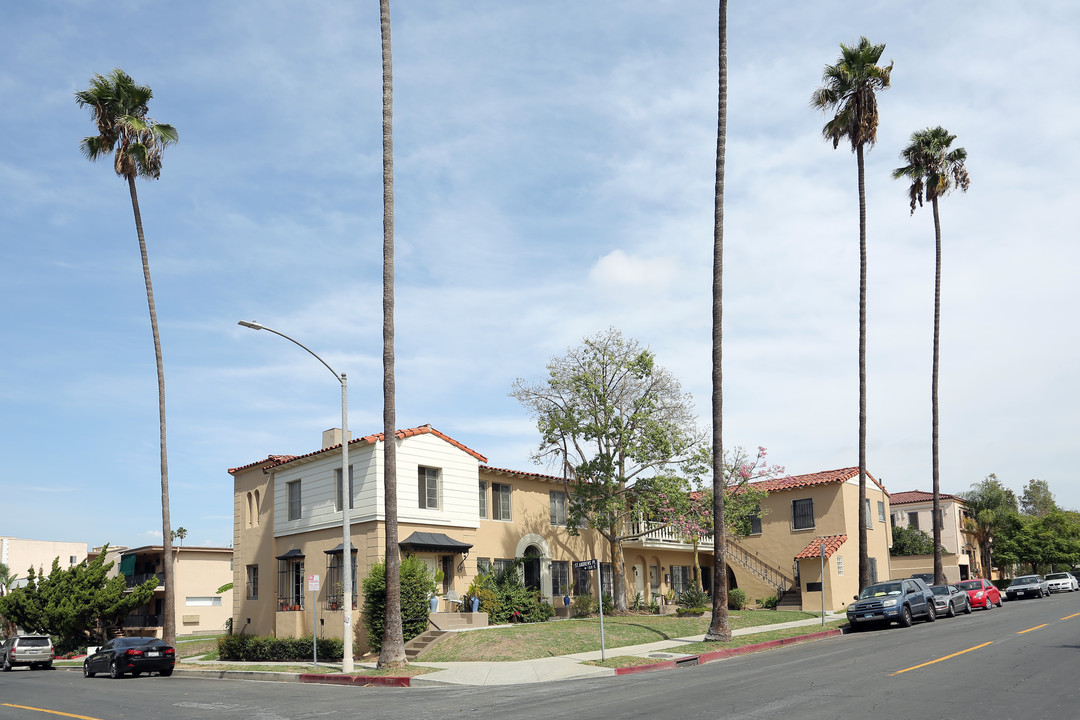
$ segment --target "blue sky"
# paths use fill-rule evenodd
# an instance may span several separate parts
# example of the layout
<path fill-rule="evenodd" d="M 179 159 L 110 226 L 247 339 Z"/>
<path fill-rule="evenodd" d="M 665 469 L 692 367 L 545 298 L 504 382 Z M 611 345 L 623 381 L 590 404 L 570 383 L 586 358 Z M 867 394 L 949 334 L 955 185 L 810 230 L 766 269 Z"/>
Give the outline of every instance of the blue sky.
<path fill-rule="evenodd" d="M 350 424 L 358 435 L 381 429 L 381 84 L 378 2 L 52 2 L 4 3 L 0 25 L 0 195 L 0 313 L 5 335 L 0 360 L 0 535 L 133 545 L 160 542 L 156 387 L 152 342 L 129 198 L 109 164 L 84 161 L 77 142 L 95 129 L 71 96 L 94 75 L 118 66 L 155 91 L 150 115 L 177 127 L 181 143 L 167 150 L 162 178 L 139 186 L 165 354 L 173 525 L 189 529 L 186 545 L 229 545 L 232 539 L 231 466 L 318 448 L 321 430 L 339 425 L 339 386 L 322 365 L 280 338 L 239 328 L 238 319 L 257 320 L 304 342 L 350 379 Z M 725 442 L 769 449 L 771 460 L 798 474 L 857 464 L 858 231 L 855 158 L 819 137 L 825 117 L 807 106 L 824 66 L 861 35 L 885 44 L 894 86 L 882 95 L 878 145 L 867 156 L 869 271 L 869 468 L 892 491 L 930 488 L 930 376 L 934 255 L 931 210 L 909 215 L 905 185 L 888 177 L 913 130 L 943 124 L 968 151 L 972 189 L 943 200 L 942 489 L 959 493 L 992 472 L 1018 492 L 1031 477 L 1047 480 L 1062 506 L 1080 508 L 1076 478 L 1080 349 L 1073 314 L 1079 305 L 1076 188 L 1080 89 L 1066 78 L 1080 60 L 1080 7 L 1072 3 L 954 2 L 924 13 L 903 4 L 826 2 L 731 4 L 725 298 Z M 712 200 L 716 121 L 716 5 L 708 2 L 442 2 L 393 5 L 397 274 L 397 417 L 401 428 L 429 424 L 484 454 L 493 466 L 545 471 L 528 458 L 538 439 L 532 420 L 508 394 L 515 378 L 540 379 L 548 359 L 611 325 L 648 346 L 694 397 L 704 425 L 709 412 Z"/>

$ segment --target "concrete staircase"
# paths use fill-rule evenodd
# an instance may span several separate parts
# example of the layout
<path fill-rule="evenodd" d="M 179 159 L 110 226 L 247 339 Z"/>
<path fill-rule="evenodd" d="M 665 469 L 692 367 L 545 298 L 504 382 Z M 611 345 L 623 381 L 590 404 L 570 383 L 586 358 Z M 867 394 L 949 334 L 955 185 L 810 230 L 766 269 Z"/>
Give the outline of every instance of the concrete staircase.
<path fill-rule="evenodd" d="M 433 630 L 429 630 L 414 638 L 405 644 L 405 652 L 406 656 L 409 661 L 414 661 L 430 648 L 451 634 L 443 630 Z"/>
<path fill-rule="evenodd" d="M 435 612 L 429 615 L 428 620 L 429 628 L 425 632 L 409 641 L 405 645 L 406 656 L 411 661 L 422 655 L 425 651 L 450 635 L 449 631 L 453 630 L 488 626 L 488 613 Z"/>

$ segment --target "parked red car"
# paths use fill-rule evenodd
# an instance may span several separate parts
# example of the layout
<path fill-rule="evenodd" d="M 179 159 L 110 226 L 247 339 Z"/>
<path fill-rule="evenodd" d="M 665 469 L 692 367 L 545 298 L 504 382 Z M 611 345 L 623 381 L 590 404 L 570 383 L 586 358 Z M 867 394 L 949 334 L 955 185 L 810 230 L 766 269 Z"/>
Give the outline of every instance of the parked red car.
<path fill-rule="evenodd" d="M 956 583 L 957 587 L 968 593 L 971 608 L 982 608 L 989 609 L 995 605 L 1002 607 L 1001 593 L 990 581 L 983 579 L 973 579 Z"/>

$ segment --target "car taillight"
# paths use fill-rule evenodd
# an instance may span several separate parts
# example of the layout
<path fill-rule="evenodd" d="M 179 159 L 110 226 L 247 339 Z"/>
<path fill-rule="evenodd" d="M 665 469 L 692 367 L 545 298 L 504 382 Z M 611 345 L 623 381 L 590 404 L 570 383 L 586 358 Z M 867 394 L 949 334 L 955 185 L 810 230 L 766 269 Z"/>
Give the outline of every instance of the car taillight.
<path fill-rule="evenodd" d="M 125 655 L 132 657 L 140 657 L 143 655 L 143 651 L 138 649 L 129 648 L 125 651 Z"/>
<path fill-rule="evenodd" d="M 167 656 L 175 656 L 175 649 L 173 648 L 168 648 L 164 650 L 164 655 Z"/>

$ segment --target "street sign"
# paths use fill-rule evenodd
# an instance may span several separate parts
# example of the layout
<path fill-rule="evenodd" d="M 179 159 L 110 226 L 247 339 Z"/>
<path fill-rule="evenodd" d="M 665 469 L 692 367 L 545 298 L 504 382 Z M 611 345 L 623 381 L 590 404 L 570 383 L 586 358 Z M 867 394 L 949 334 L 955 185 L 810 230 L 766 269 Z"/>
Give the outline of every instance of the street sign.
<path fill-rule="evenodd" d="M 308 584 L 308 591 L 318 592 L 320 589 L 320 576 L 317 574 L 311 574 L 307 576 Z"/>
<path fill-rule="evenodd" d="M 573 568 L 576 570 L 582 570 L 589 571 L 598 569 L 597 559 L 590 559 L 592 560 L 573 561 Z"/>

